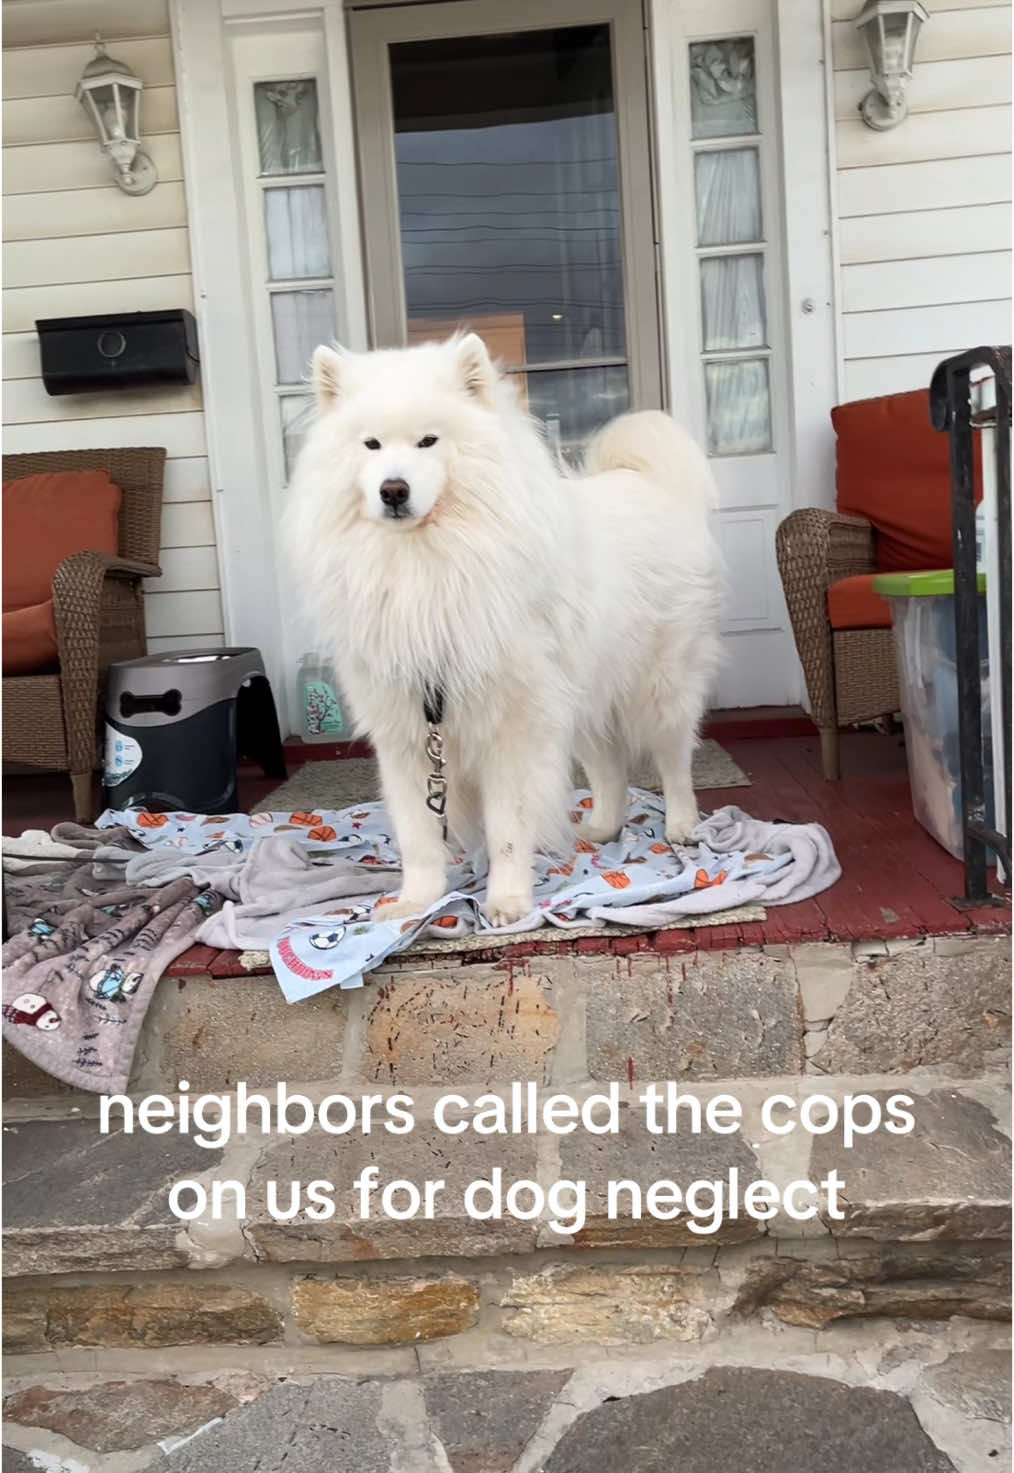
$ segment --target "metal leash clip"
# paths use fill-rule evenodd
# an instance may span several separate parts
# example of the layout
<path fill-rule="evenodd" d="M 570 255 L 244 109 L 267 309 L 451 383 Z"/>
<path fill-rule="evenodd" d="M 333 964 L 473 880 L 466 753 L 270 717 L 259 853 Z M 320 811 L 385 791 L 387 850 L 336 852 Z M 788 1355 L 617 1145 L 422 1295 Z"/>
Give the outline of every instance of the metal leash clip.
<path fill-rule="evenodd" d="M 433 769 L 427 779 L 427 791 L 426 806 L 440 819 L 442 827 L 442 838 L 446 843 L 448 831 L 446 814 L 447 800 L 447 782 L 443 772 L 445 764 L 442 735 L 438 724 L 429 721 L 425 751 Z"/>

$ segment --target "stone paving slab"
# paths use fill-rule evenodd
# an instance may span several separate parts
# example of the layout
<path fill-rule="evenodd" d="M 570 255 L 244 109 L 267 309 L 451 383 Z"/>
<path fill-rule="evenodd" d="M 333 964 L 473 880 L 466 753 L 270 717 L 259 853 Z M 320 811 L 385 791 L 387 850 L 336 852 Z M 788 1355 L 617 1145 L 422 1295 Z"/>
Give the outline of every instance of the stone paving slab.
<path fill-rule="evenodd" d="M 1010 1221 L 1011 1181 L 1010 1137 L 1002 1133 L 993 1114 L 975 1098 L 957 1089 L 938 1089 L 914 1098 L 915 1130 L 904 1135 L 883 1131 L 858 1137 L 847 1150 L 839 1129 L 815 1138 L 810 1168 L 817 1180 L 835 1166 L 845 1176 L 845 1221 L 832 1227 L 835 1233 L 888 1240 L 956 1240 L 1004 1237 Z M 889 1092 L 877 1092 L 873 1097 L 885 1103 Z"/>
<path fill-rule="evenodd" d="M 685 1213 L 671 1222 L 647 1215 L 642 1201 L 642 1217 L 635 1217 L 632 1194 L 618 1198 L 623 1211 L 614 1221 L 608 1217 L 608 1182 L 630 1179 L 646 1193 L 653 1182 L 669 1179 L 682 1183 L 726 1178 L 730 1168 L 737 1167 L 745 1181 L 763 1176 L 756 1155 L 740 1135 L 681 1134 L 665 1137 L 646 1133 L 641 1119 L 625 1108 L 621 1112 L 619 1134 L 599 1136 L 580 1131 L 560 1139 L 561 1178 L 587 1182 L 587 1223 L 572 1239 L 577 1247 L 668 1247 L 748 1241 L 763 1232 L 760 1223 L 750 1218 L 728 1219 L 706 1239 L 690 1229 Z"/>
<path fill-rule="evenodd" d="M 543 1370 L 539 1371 L 495 1371 L 427 1376 L 422 1382 L 424 1407 L 453 1473 L 509 1473 L 570 1377 L 568 1370 Z"/>
<path fill-rule="evenodd" d="M 999 1327 L 899 1328 L 889 1323 L 818 1341 L 800 1331 L 738 1333 L 667 1353 L 571 1359 L 543 1365 L 491 1364 L 388 1376 L 308 1373 L 269 1378 L 226 1368 L 194 1377 L 107 1380 L 54 1373 L 47 1384 L 20 1385 L 6 1400 L 4 1470 L 42 1469 L 98 1473 L 402 1473 L 816 1473 L 980 1473 L 1009 1466 L 1009 1354 Z"/>
<path fill-rule="evenodd" d="M 59 1432 L 77 1444 L 102 1453 L 129 1450 L 169 1437 L 186 1437 L 238 1406 L 237 1397 L 215 1386 L 188 1385 L 164 1378 L 158 1380 L 108 1381 L 84 1390 L 52 1390 L 38 1386 L 4 1399 L 3 1417 L 22 1426 L 43 1427 Z"/>
<path fill-rule="evenodd" d="M 543 1467 L 546 1473 L 585 1473 L 592 1468 L 629 1468 L 637 1473 L 793 1473 L 883 1473 L 955 1473 L 954 1464 L 927 1438 L 908 1402 L 894 1393 L 840 1385 L 830 1380 L 791 1372 L 717 1367 L 698 1379 L 644 1394 L 610 1400 L 578 1420 L 565 1434 Z"/>
<path fill-rule="evenodd" d="M 499 1137 L 494 1148 L 484 1137 L 443 1135 L 434 1125 L 419 1123 L 410 1134 L 333 1137 L 314 1132 L 291 1140 L 277 1140 L 265 1148 L 250 1177 L 245 1237 L 258 1258 L 279 1262 L 333 1262 L 377 1258 L 415 1258 L 429 1255 L 469 1257 L 531 1250 L 536 1244 L 536 1224 L 504 1216 L 501 1221 L 472 1220 L 463 1206 L 465 1188 L 474 1180 L 486 1177 L 491 1166 L 500 1165 L 506 1182 L 537 1178 L 537 1151 L 534 1136 Z M 360 1220 L 353 1184 L 368 1164 L 378 1167 L 380 1189 L 396 1181 L 411 1181 L 422 1193 L 424 1180 L 444 1181 L 438 1211 L 428 1220 L 422 1213 L 404 1222 L 383 1214 L 380 1194 L 374 1194 L 370 1219 Z M 291 1222 L 275 1221 L 266 1208 L 270 1181 L 286 1186 L 292 1181 L 324 1180 L 337 1186 L 337 1212 L 329 1222 L 308 1221 L 305 1216 Z M 398 1209 L 405 1207 L 404 1197 L 392 1199 Z"/>
<path fill-rule="evenodd" d="M 197 1147 L 189 1138 L 176 1135 L 128 1135 L 121 1131 L 100 1134 L 96 1121 L 38 1121 L 4 1127 L 4 1274 L 8 1276 L 74 1269 L 164 1269 L 187 1263 L 187 1254 L 176 1244 L 181 1225 L 168 1213 L 168 1192 L 175 1180 L 214 1170 L 222 1160 L 222 1151 Z"/>
<path fill-rule="evenodd" d="M 383 1423 L 383 1384 L 335 1378 L 306 1384 L 287 1383 L 276 1386 L 201 1436 L 151 1465 L 168 1473 L 308 1473 L 389 1473 L 391 1436 Z"/>

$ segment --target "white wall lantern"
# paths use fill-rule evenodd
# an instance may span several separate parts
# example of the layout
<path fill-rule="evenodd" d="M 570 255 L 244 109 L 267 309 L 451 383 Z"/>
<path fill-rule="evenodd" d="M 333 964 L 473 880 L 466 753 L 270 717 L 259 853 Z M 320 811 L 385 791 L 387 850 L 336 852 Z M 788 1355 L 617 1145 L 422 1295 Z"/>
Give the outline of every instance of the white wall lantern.
<path fill-rule="evenodd" d="M 75 99 L 81 103 L 98 134 L 100 143 L 115 167 L 115 181 L 125 193 L 143 196 L 153 188 L 159 176 L 151 159 L 139 146 L 139 113 L 142 82 L 125 63 L 108 56 L 100 36 L 95 36 L 96 55 L 88 64 L 75 89 Z"/>
<path fill-rule="evenodd" d="M 917 0 L 869 0 L 854 24 L 862 34 L 866 45 L 873 88 L 862 101 L 860 108 L 864 123 L 880 132 L 891 129 L 903 120 L 907 113 L 906 88 L 911 76 L 917 40 L 921 27 L 929 17 L 926 8 Z"/>

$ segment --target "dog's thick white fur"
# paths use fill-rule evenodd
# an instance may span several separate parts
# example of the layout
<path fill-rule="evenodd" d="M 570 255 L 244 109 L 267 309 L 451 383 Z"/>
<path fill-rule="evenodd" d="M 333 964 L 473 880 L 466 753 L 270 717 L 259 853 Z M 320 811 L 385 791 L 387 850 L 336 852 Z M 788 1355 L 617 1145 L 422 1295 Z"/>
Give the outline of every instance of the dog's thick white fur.
<path fill-rule="evenodd" d="M 510 924 L 532 909 L 532 865 L 535 848 L 569 852 L 574 841 L 569 819 L 572 756 L 584 766 L 594 799 L 582 833 L 595 842 L 616 837 L 624 813 L 629 767 L 638 757 L 654 758 L 663 784 L 669 840 L 683 840 L 698 819 L 691 779 L 691 757 L 717 659 L 718 559 L 707 516 L 716 494 L 706 459 L 691 438 L 661 412 L 628 413 L 605 427 L 589 447 L 582 476 L 564 477 L 508 380 L 496 371 L 480 338 L 471 334 L 438 344 L 358 355 L 320 347 L 312 371 L 319 410 L 295 471 L 284 530 L 289 554 L 355 717 L 377 751 L 384 796 L 403 857 L 402 894 L 384 909 L 384 918 L 416 914 L 444 893 L 446 856 L 438 820 L 427 807 L 425 690 L 443 689 L 450 831 L 465 845 L 484 837 L 489 857 L 486 914 L 495 926 Z"/>

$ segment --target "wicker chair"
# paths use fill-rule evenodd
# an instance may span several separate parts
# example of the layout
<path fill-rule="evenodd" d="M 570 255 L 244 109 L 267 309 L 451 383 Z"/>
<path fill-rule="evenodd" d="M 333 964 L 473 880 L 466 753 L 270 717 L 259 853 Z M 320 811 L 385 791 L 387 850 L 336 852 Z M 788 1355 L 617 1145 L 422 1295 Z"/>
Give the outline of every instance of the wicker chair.
<path fill-rule="evenodd" d="M 841 579 L 875 572 L 874 526 L 863 518 L 812 508 L 794 511 L 780 524 L 776 536 L 777 561 L 795 639 L 808 690 L 812 716 L 820 731 L 823 774 L 829 781 L 840 777 L 839 727 L 894 714 L 900 707 L 900 697 L 892 630 L 888 628 L 832 630 L 827 605 L 827 587 Z"/>
<path fill-rule="evenodd" d="M 46 472 L 105 468 L 122 493 L 116 558 L 90 551 L 75 553 L 60 565 L 53 579 L 53 600 L 60 669 L 55 673 L 3 678 L 3 760 L 71 774 L 76 818 L 82 823 L 93 819 L 92 776 L 99 763 L 99 704 L 103 674 L 111 662 L 138 657 L 146 652 L 141 578 L 158 576 L 165 448 L 126 448 L 5 455 L 4 480 Z"/>

